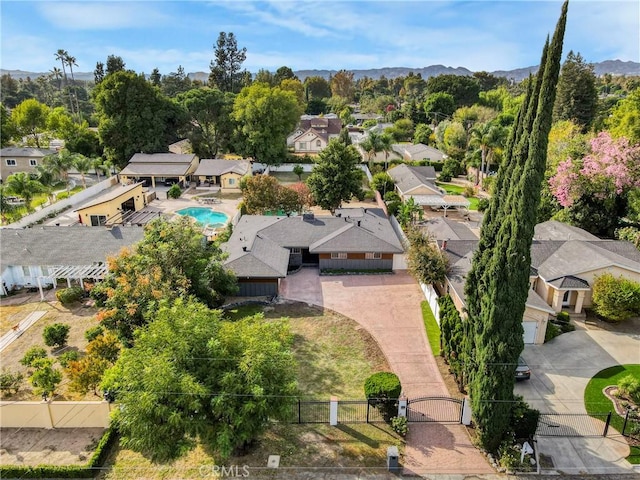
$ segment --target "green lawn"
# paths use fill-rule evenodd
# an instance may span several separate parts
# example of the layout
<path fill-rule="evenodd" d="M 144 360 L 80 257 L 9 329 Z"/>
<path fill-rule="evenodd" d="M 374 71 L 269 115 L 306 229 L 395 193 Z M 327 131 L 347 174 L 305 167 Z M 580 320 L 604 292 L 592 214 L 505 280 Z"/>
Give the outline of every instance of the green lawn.
<path fill-rule="evenodd" d="M 292 172 L 270 172 L 269 175 L 275 177 L 280 183 L 285 184 L 291 184 L 299 182 L 298 176 Z M 309 177 L 310 173 L 305 172 L 300 176 L 303 182 Z"/>
<path fill-rule="evenodd" d="M 429 343 L 434 356 L 440 356 L 440 328 L 435 318 L 427 301 L 422 301 L 421 304 L 422 315 L 425 328 Z"/>
<path fill-rule="evenodd" d="M 463 186 L 440 182 L 436 182 L 436 185 L 444 189 L 448 194 L 455 195 L 462 195 L 464 190 Z M 479 199 L 476 197 L 470 197 L 468 199 L 470 203 L 469 210 L 477 211 Z"/>
<path fill-rule="evenodd" d="M 623 418 L 616 414 L 611 401 L 603 394 L 603 389 L 608 386 L 615 385 L 622 378 L 630 374 L 639 379 L 640 379 L 640 364 L 628 364 L 607 368 L 597 373 L 589 382 L 585 390 L 584 399 L 586 411 L 590 414 L 600 413 L 612 411 L 611 426 L 620 432 L 622 431 L 623 422 Z M 636 446 L 632 446 L 630 455 L 626 460 L 633 464 L 640 464 L 640 447 Z"/>

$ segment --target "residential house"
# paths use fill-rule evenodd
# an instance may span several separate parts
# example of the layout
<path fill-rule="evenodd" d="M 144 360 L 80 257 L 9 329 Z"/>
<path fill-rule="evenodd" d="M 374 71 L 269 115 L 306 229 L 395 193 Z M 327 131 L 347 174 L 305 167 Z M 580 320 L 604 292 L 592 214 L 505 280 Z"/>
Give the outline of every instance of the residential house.
<path fill-rule="evenodd" d="M 0 149 L 0 179 L 5 180 L 12 174 L 20 172 L 35 173 L 37 165 L 42 165 L 44 157 L 55 154 L 55 150 L 26 147 L 8 147 Z"/>
<path fill-rule="evenodd" d="M 197 168 L 199 163 L 197 155 L 191 154 L 157 153 L 152 154 L 136 153 L 130 160 L 126 167 L 121 170 L 119 174 L 122 183 L 141 182 L 145 182 L 153 188 L 155 188 L 157 182 L 164 182 L 168 181 L 178 183 L 185 187 L 188 185 L 191 176 Z"/>
<path fill-rule="evenodd" d="M 447 157 L 447 155 L 433 147 L 419 143 L 417 144 L 393 144 L 392 149 L 401 157 L 406 161 L 418 161 L 429 160 L 435 162 L 443 162 Z"/>
<path fill-rule="evenodd" d="M 316 154 L 323 150 L 327 145 L 331 139 L 338 137 L 342 128 L 342 121 L 334 114 L 329 114 L 324 116 L 306 115 L 302 115 L 298 126 L 294 132 L 287 137 L 287 145 L 293 147 L 295 153 Z"/>
<path fill-rule="evenodd" d="M 75 210 L 78 214 L 79 223 L 89 226 L 102 226 L 106 224 L 121 223 L 132 212 L 136 212 L 142 210 L 146 205 L 146 200 L 141 182 L 127 185 L 119 185 L 111 188 L 109 191 L 87 203 Z"/>
<path fill-rule="evenodd" d="M 566 309 L 572 315 L 581 314 L 584 308 L 592 305 L 592 285 L 599 274 L 608 273 L 640 282 L 640 252 L 629 242 L 613 240 L 602 240 L 581 229 L 555 221 L 549 221 L 537 225 L 531 250 L 530 288 L 528 295 L 523 321 L 525 343 L 543 343 L 548 316 Z M 478 241 L 474 234 L 464 224 L 439 218 L 430 220 L 424 224 L 449 259 L 450 271 L 444 284 L 438 286 L 439 294 L 450 294 L 459 311 L 463 313 L 465 306 L 464 284 Z"/>
<path fill-rule="evenodd" d="M 309 214 L 298 216 L 243 216 L 234 228 L 232 235 L 224 247 L 229 255 L 225 263 L 226 267 L 234 272 L 238 278 L 241 296 L 278 295 L 280 279 L 285 278 L 289 271 L 305 266 L 315 266 L 321 270 L 359 270 L 392 271 L 394 256 L 403 254 L 403 247 L 390 222 L 381 209 L 373 208 L 356 208 L 352 209 L 337 209 L 334 216 L 316 216 Z"/>
<path fill-rule="evenodd" d="M 90 279 L 96 280 L 104 277 L 107 270 L 106 263 L 107 256 L 116 254 L 123 248 L 132 246 L 143 238 L 143 229 L 139 227 L 89 228 L 74 227 L 37 227 L 26 229 L 0 229 L 0 269 L 1 281 L 0 294 L 5 295 L 11 290 L 23 288 L 41 288 L 55 283 L 57 279 L 77 280 Z"/>
<path fill-rule="evenodd" d="M 218 187 L 224 192 L 240 192 L 240 181 L 244 176 L 252 175 L 252 168 L 251 163 L 247 160 L 206 159 L 202 159 L 194 174 L 198 186 Z"/>
<path fill-rule="evenodd" d="M 189 139 L 183 139 L 169 145 L 168 148 L 169 152 L 176 154 L 187 154 L 192 153 L 192 147 L 191 143 Z"/>

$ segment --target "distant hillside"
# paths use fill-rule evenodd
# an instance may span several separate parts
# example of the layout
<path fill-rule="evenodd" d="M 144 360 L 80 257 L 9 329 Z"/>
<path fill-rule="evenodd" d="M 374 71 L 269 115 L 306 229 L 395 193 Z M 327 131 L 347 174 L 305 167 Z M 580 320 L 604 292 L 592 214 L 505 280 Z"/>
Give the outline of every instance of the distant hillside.
<path fill-rule="evenodd" d="M 390 79 L 406 75 L 410 72 L 421 75 L 423 79 L 443 74 L 472 75 L 472 71 L 464 67 L 450 67 L 442 65 L 434 65 L 423 68 L 389 67 L 375 69 L 353 70 L 355 80 L 366 77 L 377 79 L 383 76 Z M 596 75 L 600 76 L 604 74 L 635 76 L 640 75 L 640 63 L 630 61 L 609 60 L 593 64 Z M 537 71 L 538 65 L 506 71 L 501 70 L 489 72 L 496 76 L 508 78 L 518 82 Z M 335 74 L 338 70 L 300 70 L 294 72 L 302 82 L 308 76 L 320 76 L 326 79 Z M 17 70 L 10 70 L 0 69 L 0 75 L 9 74 L 16 79 L 36 78 L 47 73 L 40 73 Z M 74 72 L 76 80 L 87 81 L 94 81 L 93 72 Z M 208 72 L 193 72 L 188 74 L 189 78 L 205 82 L 208 78 Z"/>

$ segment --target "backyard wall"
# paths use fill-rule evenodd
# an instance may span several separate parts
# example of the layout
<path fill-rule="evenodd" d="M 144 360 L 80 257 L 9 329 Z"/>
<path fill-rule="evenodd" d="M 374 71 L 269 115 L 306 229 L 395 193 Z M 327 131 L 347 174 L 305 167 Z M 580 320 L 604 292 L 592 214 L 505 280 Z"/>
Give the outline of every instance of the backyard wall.
<path fill-rule="evenodd" d="M 0 428 L 43 428 L 47 429 L 56 428 L 107 428 L 109 425 L 111 405 L 108 401 L 43 401 L 39 402 L 33 401 L 24 401 L 22 402 L 0 402 Z"/>

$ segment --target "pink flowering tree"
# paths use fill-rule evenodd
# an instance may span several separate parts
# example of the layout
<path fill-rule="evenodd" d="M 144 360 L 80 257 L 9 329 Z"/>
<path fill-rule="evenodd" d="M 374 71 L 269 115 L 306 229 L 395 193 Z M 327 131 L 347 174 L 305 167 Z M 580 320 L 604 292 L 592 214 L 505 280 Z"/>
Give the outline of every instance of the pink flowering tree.
<path fill-rule="evenodd" d="M 608 132 L 602 132 L 590 140 L 590 152 L 581 159 L 568 158 L 558 164 L 556 174 L 549 179 L 551 193 L 565 209 L 572 223 L 597 234 L 611 235 L 612 230 L 618 222 L 619 217 L 624 216 L 627 206 L 627 195 L 629 191 L 640 187 L 640 145 L 633 145 L 625 138 L 614 139 Z"/>
<path fill-rule="evenodd" d="M 640 187 L 640 145 L 631 145 L 626 138 L 613 139 L 608 132 L 601 132 L 590 141 L 591 152 L 579 161 L 569 158 L 558 165 L 557 172 L 549 181 L 552 193 L 563 207 L 569 207 L 579 198 L 584 195 L 591 195 L 602 200 L 616 196 L 621 196 L 631 188 Z"/>

